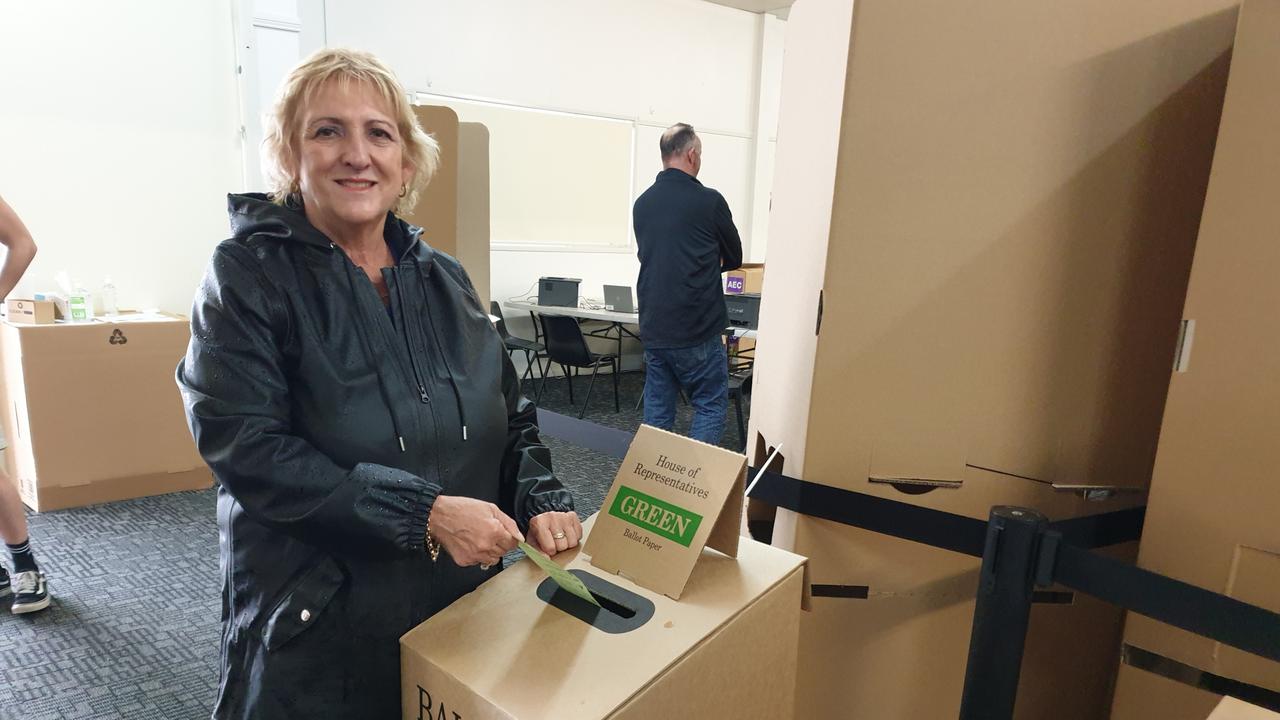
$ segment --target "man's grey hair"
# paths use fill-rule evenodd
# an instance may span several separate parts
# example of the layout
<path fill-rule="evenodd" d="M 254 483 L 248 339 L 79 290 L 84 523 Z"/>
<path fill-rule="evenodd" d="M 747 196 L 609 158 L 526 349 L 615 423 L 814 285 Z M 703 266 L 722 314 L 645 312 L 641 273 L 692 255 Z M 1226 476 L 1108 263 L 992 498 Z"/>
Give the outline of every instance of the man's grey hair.
<path fill-rule="evenodd" d="M 693 145 L 697 137 L 692 126 L 685 123 L 678 123 L 665 130 L 660 139 L 661 160 L 666 161 L 676 155 L 686 151 Z"/>

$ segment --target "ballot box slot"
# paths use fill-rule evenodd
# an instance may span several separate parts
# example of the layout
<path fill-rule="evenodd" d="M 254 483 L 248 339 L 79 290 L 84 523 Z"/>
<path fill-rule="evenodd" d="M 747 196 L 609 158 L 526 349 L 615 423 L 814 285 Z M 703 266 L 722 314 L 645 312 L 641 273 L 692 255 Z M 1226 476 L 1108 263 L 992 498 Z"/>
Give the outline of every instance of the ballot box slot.
<path fill-rule="evenodd" d="M 600 605 L 599 607 L 561 588 L 548 576 L 537 588 L 536 593 L 539 599 L 580 620 L 607 633 L 620 634 L 639 628 L 652 619 L 655 609 L 652 601 L 593 574 L 580 570 L 574 569 L 569 571 L 580 579 Z"/>

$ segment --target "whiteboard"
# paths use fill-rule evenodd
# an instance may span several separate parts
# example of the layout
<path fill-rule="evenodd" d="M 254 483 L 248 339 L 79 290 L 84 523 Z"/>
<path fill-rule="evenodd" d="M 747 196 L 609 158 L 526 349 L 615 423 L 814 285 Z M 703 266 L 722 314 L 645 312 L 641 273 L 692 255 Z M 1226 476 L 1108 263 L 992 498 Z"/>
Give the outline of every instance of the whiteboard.
<path fill-rule="evenodd" d="M 629 244 L 635 138 L 635 124 L 631 121 L 543 110 L 418 93 L 418 103 L 450 106 L 461 122 L 483 123 L 489 130 L 491 233 L 492 245 L 509 249 L 627 249 Z"/>

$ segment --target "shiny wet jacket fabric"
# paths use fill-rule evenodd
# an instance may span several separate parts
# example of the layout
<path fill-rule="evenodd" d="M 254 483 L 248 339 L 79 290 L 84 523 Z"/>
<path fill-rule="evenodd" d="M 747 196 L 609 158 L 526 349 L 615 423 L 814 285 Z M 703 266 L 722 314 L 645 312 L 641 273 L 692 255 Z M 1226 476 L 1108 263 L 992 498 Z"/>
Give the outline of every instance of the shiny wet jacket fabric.
<path fill-rule="evenodd" d="M 191 345 L 176 371 L 193 437 L 217 481 L 223 616 L 221 676 L 213 718 L 399 718 L 399 636 L 477 586 L 498 569 L 458 568 L 443 552 L 434 564 L 424 549 L 427 516 L 438 494 L 462 495 L 496 503 L 526 531 L 529 519 L 542 512 L 572 510 L 572 498 L 553 475 L 549 451 L 539 440 L 535 407 L 524 397 L 501 341 L 459 263 L 420 240 L 421 230 L 388 215 L 386 233 L 397 263 L 383 272 L 392 299 L 389 313 L 365 273 L 307 221 L 299 206 L 276 206 L 260 195 L 231 195 L 229 205 L 234 237 L 217 246 L 193 305 Z"/>

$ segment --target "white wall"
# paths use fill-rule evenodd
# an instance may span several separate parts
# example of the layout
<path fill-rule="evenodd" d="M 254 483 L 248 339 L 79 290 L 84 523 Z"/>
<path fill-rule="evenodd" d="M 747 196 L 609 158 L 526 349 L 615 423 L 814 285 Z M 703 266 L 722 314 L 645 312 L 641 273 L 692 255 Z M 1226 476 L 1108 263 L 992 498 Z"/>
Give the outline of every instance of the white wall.
<path fill-rule="evenodd" d="M 231 7 L 227 0 L 130 0 L 117 2 L 5 2 L 0 7 L 0 143 L 0 192 L 33 232 L 40 253 L 16 291 L 22 294 L 54 287 L 53 275 L 62 268 L 95 291 L 109 274 L 117 287 L 120 307 L 155 307 L 186 313 L 213 246 L 228 235 L 224 195 L 242 183 Z"/>
<path fill-rule="evenodd" d="M 126 0 L 2 4 L 0 12 L 0 79 L 0 137 L 5 138 L 0 192 L 28 223 L 41 250 L 18 292 L 51 288 L 53 274 L 62 268 L 94 290 L 110 274 L 123 307 L 156 307 L 185 313 L 213 246 L 228 234 L 224 194 L 262 187 L 258 169 L 259 117 L 294 58 L 323 45 L 370 49 L 390 62 L 412 90 L 629 119 L 638 124 L 635 193 L 645 190 L 659 169 L 656 145 L 660 129 L 679 120 L 693 123 L 704 137 L 704 180 L 729 198 L 749 259 L 763 258 L 770 164 L 763 154 L 772 144 L 783 21 L 695 0 L 191 0 Z M 639 267 L 631 249 L 621 252 L 549 252 L 501 250 L 492 253 L 493 298 L 515 297 L 542 275 L 582 276 L 584 295 L 599 296 L 602 283 L 633 284 Z"/>
<path fill-rule="evenodd" d="M 679 121 L 692 123 L 704 139 L 704 164 L 700 179 L 727 196 L 749 259 L 763 260 L 771 161 L 756 159 L 776 133 L 776 107 L 785 23 L 774 17 L 757 15 L 697 0 L 494 0 L 487 2 L 424 2 L 420 0 L 325 0 L 327 45 L 357 47 L 374 52 L 390 63 L 410 90 L 634 120 L 638 125 L 634 194 L 646 190 L 661 167 L 656 142 L 663 128 Z M 583 277 L 583 295 L 599 297 L 602 284 L 634 284 L 639 267 L 632 248 L 622 252 L 556 252 L 495 249 L 491 264 L 492 298 L 499 300 L 523 294 L 540 275 Z M 513 332 L 530 334 L 527 316 L 510 317 Z M 572 152 L 566 152 L 565 163 L 573 163 Z M 757 197 L 764 197 L 764 209 L 757 207 Z"/>

